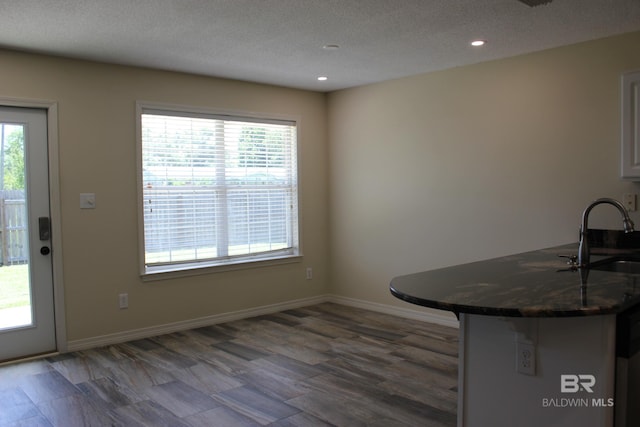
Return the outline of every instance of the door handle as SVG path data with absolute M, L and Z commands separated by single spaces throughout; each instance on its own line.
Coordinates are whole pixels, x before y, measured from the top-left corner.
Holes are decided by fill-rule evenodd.
M 49 217 L 39 217 L 38 219 L 39 231 L 39 238 L 41 241 L 45 241 L 50 240 L 50 222 Z
M 50 252 L 51 251 L 49 247 L 47 246 L 43 246 L 42 248 L 41 246 L 40 253 L 43 255 L 48 255 Z

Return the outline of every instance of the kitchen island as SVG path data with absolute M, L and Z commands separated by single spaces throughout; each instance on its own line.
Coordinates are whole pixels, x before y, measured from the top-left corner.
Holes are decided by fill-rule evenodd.
M 626 420 L 626 394 L 616 390 L 616 346 L 621 344 L 621 338 L 616 339 L 616 324 L 621 315 L 635 309 L 640 301 L 640 275 L 589 269 L 571 269 L 561 257 L 577 254 L 578 244 L 573 244 L 397 277 L 392 280 L 390 290 L 394 296 L 414 304 L 454 312 L 460 319 L 458 426 L 614 426 L 635 425 Z M 630 253 L 627 249 L 595 250 L 592 260 L 596 265 L 601 258 Z

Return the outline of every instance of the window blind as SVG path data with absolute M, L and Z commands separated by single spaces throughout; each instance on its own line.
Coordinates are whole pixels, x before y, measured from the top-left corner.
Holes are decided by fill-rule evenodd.
M 296 126 L 294 122 L 144 109 L 141 115 L 142 198 L 144 230 L 144 257 L 145 269 L 190 264 L 204 265 L 246 261 L 295 254 L 298 245 L 297 202 L 297 179 Z

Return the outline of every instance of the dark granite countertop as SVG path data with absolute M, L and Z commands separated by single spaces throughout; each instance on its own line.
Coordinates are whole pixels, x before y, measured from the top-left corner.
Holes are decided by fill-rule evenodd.
M 564 317 L 620 313 L 640 302 L 640 275 L 594 270 L 570 270 L 561 255 L 577 255 L 578 243 L 571 244 L 466 264 L 396 277 L 391 281 L 390 290 L 393 295 L 413 304 L 460 313 L 521 317 Z M 593 248 L 591 259 L 592 263 L 611 256 L 638 254 L 638 249 L 619 248 L 614 244 L 606 248 Z

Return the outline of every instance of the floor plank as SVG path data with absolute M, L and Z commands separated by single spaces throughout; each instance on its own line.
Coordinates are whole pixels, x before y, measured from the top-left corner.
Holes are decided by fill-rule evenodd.
M 418 426 L 452 427 L 456 425 L 457 391 L 457 329 L 331 303 L 317 305 L 94 349 L 65 354 L 41 360 L 13 364 L 0 367 L 0 427 L 19 426 L 211 426 L 234 427 Z

